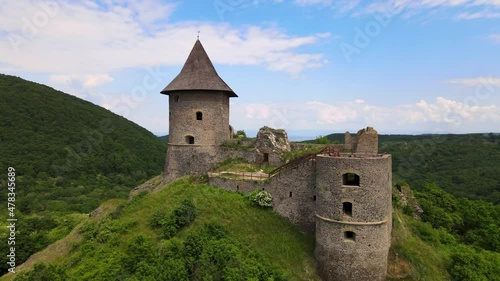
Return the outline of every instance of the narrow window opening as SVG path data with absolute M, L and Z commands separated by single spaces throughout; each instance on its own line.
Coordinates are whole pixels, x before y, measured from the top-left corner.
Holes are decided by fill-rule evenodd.
M 343 202 L 343 211 L 344 215 L 346 215 L 352 217 L 352 203 L 350 202 Z
M 203 113 L 201 112 L 196 112 L 196 120 L 202 120 L 203 118 Z
M 179 102 L 180 98 L 179 96 L 175 96 L 175 99 L 174 97 L 175 102 Z
M 289 192 L 289 197 L 292 197 L 292 192 Z
M 269 154 L 268 153 L 264 153 L 263 158 L 264 156 L 264 161 L 265 163 L 269 162 Z
M 358 175 L 354 173 L 346 173 L 344 174 L 343 175 L 343 185 L 354 186 L 359 186 L 360 184 L 360 179 Z
M 313 201 L 316 201 L 316 195 L 313 196 Z
M 237 185 L 236 188 L 237 191 L 239 191 L 239 185 Z
M 355 241 L 356 235 L 354 232 L 350 231 L 346 231 L 345 230 L 344 235 L 345 240 L 354 241 Z
M 194 138 L 193 136 L 189 136 L 189 135 L 185 137 L 185 140 L 187 144 L 192 144 L 196 143 L 194 142 Z

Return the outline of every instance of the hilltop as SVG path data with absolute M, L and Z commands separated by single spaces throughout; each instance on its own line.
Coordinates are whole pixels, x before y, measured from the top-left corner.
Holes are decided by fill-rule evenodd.
M 138 125 L 99 106 L 40 84 L 30 82 L 14 76 L 0 75 L 0 125 L 0 166 L 4 171 L 10 166 L 16 169 L 18 182 L 20 187 L 18 191 L 20 200 L 18 208 L 24 213 L 47 211 L 90 212 L 106 199 L 127 196 L 132 187 L 162 171 L 166 145 L 151 133 Z
M 50 280 L 113 280 L 131 278 L 126 280 L 185 280 L 187 273 L 203 276 L 210 276 L 218 280 L 214 274 L 253 277 L 257 280 L 269 280 L 263 276 L 274 276 L 275 280 L 285 277 L 289 280 L 319 280 L 316 273 L 313 254 L 314 244 L 314 236 L 300 233 L 289 221 L 270 210 L 252 206 L 250 202 L 241 194 L 224 191 L 218 188 L 184 178 L 173 183 L 157 192 L 144 191 L 130 200 L 111 200 L 102 205 L 91 217 L 84 220 L 70 236 L 58 242 L 69 246 L 50 247 L 34 256 L 30 262 L 30 267 L 37 262 L 52 262 Z M 153 226 L 155 219 L 170 215 L 188 199 L 195 208 L 196 215 L 190 224 L 171 237 L 165 237 L 164 229 Z M 159 178 L 151 180 L 151 188 L 163 186 Z M 17 274 L 17 280 L 28 280 Z M 13 278 L 12 273 L 2 278 Z M 44 274 L 39 267 L 38 274 Z

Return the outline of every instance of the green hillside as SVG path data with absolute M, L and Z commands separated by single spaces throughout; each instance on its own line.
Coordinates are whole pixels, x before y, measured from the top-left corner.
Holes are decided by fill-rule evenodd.
M 144 191 L 130 200 L 111 200 L 102 205 L 92 217 L 82 219 L 78 226 L 66 237 L 33 256 L 29 262 L 17 268 L 18 273 L 5 275 L 0 279 L 21 281 L 32 280 L 170 280 L 319 280 L 315 269 L 314 254 L 314 237 L 301 233 L 285 219 L 270 210 L 254 206 L 242 194 L 225 191 L 191 178 L 183 178 L 155 192 Z M 428 186 L 414 197 L 408 186 L 398 186 L 393 189 L 393 218 L 392 245 L 390 249 L 387 280 L 426 280 L 441 281 L 500 280 L 500 262 L 498 228 L 499 207 L 486 202 L 455 198 L 435 186 Z M 160 177 L 151 180 L 148 185 L 155 190 L 163 186 Z M 426 214 L 419 219 L 414 212 L 419 200 Z
M 500 204 L 500 136 L 493 134 L 469 134 L 465 135 L 438 135 L 416 136 L 410 140 L 401 140 L 381 141 L 380 146 L 380 151 L 391 153 L 393 157 L 393 165 L 394 177 L 400 180 L 404 180 L 417 189 L 421 188 L 426 183 L 436 183 L 445 190 L 459 197 L 465 197 L 471 199 L 479 199 Z
M 31 255 L 68 234 L 86 215 L 81 215 L 93 210 L 106 200 L 113 198 L 126 198 L 134 186 L 162 172 L 166 147 L 165 143 L 143 128 L 101 107 L 43 85 L 27 81 L 17 77 L 0 74 L 0 170 L 3 171 L 0 177 L 0 187 L 5 191 L 0 198 L 0 205 L 5 206 L 0 213 L 0 218 L 5 219 L 7 215 L 7 175 L 8 167 L 15 168 L 15 205 L 12 209 L 18 221 L 16 225 L 16 261 L 19 265 Z M 0 258 L 0 274 L 7 271 L 6 254 Z M 0 231 L 0 239 L 7 241 L 8 229 L 3 227 Z M 8 249 L 7 243 L 1 243 L 0 250 L 5 254 Z
M 164 135 L 166 136 L 160 136 L 159 138 L 166 143 L 170 142 L 169 141 L 169 135 Z
M 140 126 L 91 103 L 42 85 L 11 76 L 0 75 L 0 166 L 2 171 L 6 171 L 8 167 L 15 167 L 18 185 L 18 209 L 24 213 L 45 211 L 90 212 L 106 199 L 127 196 L 130 189 L 137 184 L 158 174 L 162 171 L 166 149 L 165 144 L 151 133 Z M 3 195 L 0 202 L 6 202 Z M 5 180 L 6 175 L 0 178 Z
M 101 209 L 102 213 L 95 217 L 86 219 L 78 226 L 78 230 L 68 237 L 70 247 L 61 252 L 61 247 L 49 248 L 38 256 L 37 260 L 30 263 L 31 268 L 37 262 L 45 262 L 53 261 L 48 270 L 38 265 L 36 272 L 24 277 L 18 273 L 16 280 L 34 280 L 36 276 L 45 276 L 46 280 L 106 280 L 307 280 L 319 280 L 315 270 L 314 255 L 314 237 L 300 233 L 292 224 L 269 209 L 254 206 L 241 194 L 229 192 L 184 178 L 155 193 L 144 191 L 131 200 L 115 200 L 107 202 Z M 188 225 L 166 238 L 166 228 L 157 225 L 169 221 L 168 217 L 184 203 L 186 199 L 193 204 L 195 216 Z M 7 274 L 3 279 L 11 279 L 14 274 Z

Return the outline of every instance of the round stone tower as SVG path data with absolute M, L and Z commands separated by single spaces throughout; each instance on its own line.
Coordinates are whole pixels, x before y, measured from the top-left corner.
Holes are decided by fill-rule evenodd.
M 317 199 L 316 204 L 316 246 L 315 253 L 318 264 L 318 270 L 324 280 L 347 280 L 365 281 L 385 280 L 387 269 L 387 261 L 390 244 L 392 215 L 391 190 L 391 155 L 357 155 L 341 154 L 340 157 L 318 155 L 316 165 L 317 169 L 316 188 Z
M 199 40 L 197 40 L 181 71 L 160 93 L 169 95 L 169 144 L 165 166 L 164 176 L 169 180 L 189 174 L 199 174 L 207 172 L 218 162 L 217 149 L 220 144 L 231 138 L 231 131 L 229 123 L 229 97 L 238 97 L 233 91 L 219 76 Z

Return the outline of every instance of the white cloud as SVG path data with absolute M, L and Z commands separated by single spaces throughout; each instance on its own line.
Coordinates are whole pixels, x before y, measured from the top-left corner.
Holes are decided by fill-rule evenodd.
M 479 86 L 484 86 L 489 88 L 496 87 L 500 87 L 500 77 L 494 77 L 490 76 L 488 77 L 466 78 L 457 78 L 448 80 L 448 83 L 457 84 L 459 84 L 470 87 Z
M 422 1 L 406 0 L 386 0 L 370 1 L 354 0 L 350 1 L 344 0 L 339 1 L 313 0 L 296 0 L 295 3 L 302 6 L 307 5 L 331 5 L 339 14 L 349 13 L 355 16 L 372 14 L 376 13 L 391 14 L 393 15 L 400 14 L 405 18 L 409 18 L 417 15 L 421 13 L 435 13 L 438 11 L 443 11 L 450 10 L 453 17 L 457 19 L 473 19 L 484 18 L 489 19 L 500 18 L 500 1 L 496 0 L 426 0 Z
M 393 106 L 379 106 L 356 102 L 343 102 L 332 104 L 316 101 L 311 101 L 304 103 L 236 104 L 232 104 L 231 122 L 238 128 L 254 129 L 267 125 L 277 128 L 284 128 L 288 130 L 312 130 L 343 131 L 347 130 L 354 131 L 365 126 L 373 126 L 380 131 L 396 133 L 413 132 L 435 132 L 439 127 L 441 131 L 454 132 L 464 132 L 492 131 L 500 125 L 500 110 L 494 105 L 470 104 L 466 101 L 460 102 L 441 97 L 437 97 L 434 101 L 421 100 L 413 104 L 404 104 Z
M 0 51 L 3 55 L 0 60 L 3 69 L 49 73 L 69 73 L 77 75 L 100 75 L 127 68 L 157 65 L 178 65 L 183 63 L 194 42 L 197 31 L 201 31 L 201 40 L 214 63 L 233 64 L 260 65 L 270 70 L 287 72 L 295 75 L 305 69 L 323 65 L 325 61 L 322 54 L 306 53 L 298 53 L 297 48 L 313 44 L 330 34 L 315 34 L 307 36 L 292 36 L 275 27 L 264 28 L 256 26 L 248 26 L 238 29 L 223 23 L 197 22 L 185 22 L 169 23 L 165 20 L 174 12 L 175 6 L 157 1 L 149 1 L 138 6 L 135 1 L 105 1 L 106 6 L 99 6 L 91 2 L 83 2 L 77 3 L 66 0 L 58 1 L 49 11 L 35 1 L 9 1 L 0 8 L 0 33 L 6 34 L 7 40 L 0 43 Z
M 295 0 L 294 3 L 300 6 L 304 6 L 317 5 L 327 6 L 332 4 L 332 1 L 330 0 Z
M 493 12 L 485 11 L 482 11 L 478 12 L 464 12 L 457 15 L 456 18 L 459 19 L 471 20 L 476 19 L 489 19 L 500 18 L 500 12 Z
M 500 44 L 500 34 L 491 34 L 490 36 L 489 34 L 489 38 L 493 43 L 497 44 Z
M 71 75 L 63 74 L 54 74 L 49 76 L 49 80 L 56 83 L 63 84 L 72 84 L 75 80 L 80 82 L 84 88 L 90 88 L 98 86 L 113 81 L 113 78 L 106 74 L 85 74 L 81 75 L 77 74 L 69 74 Z

